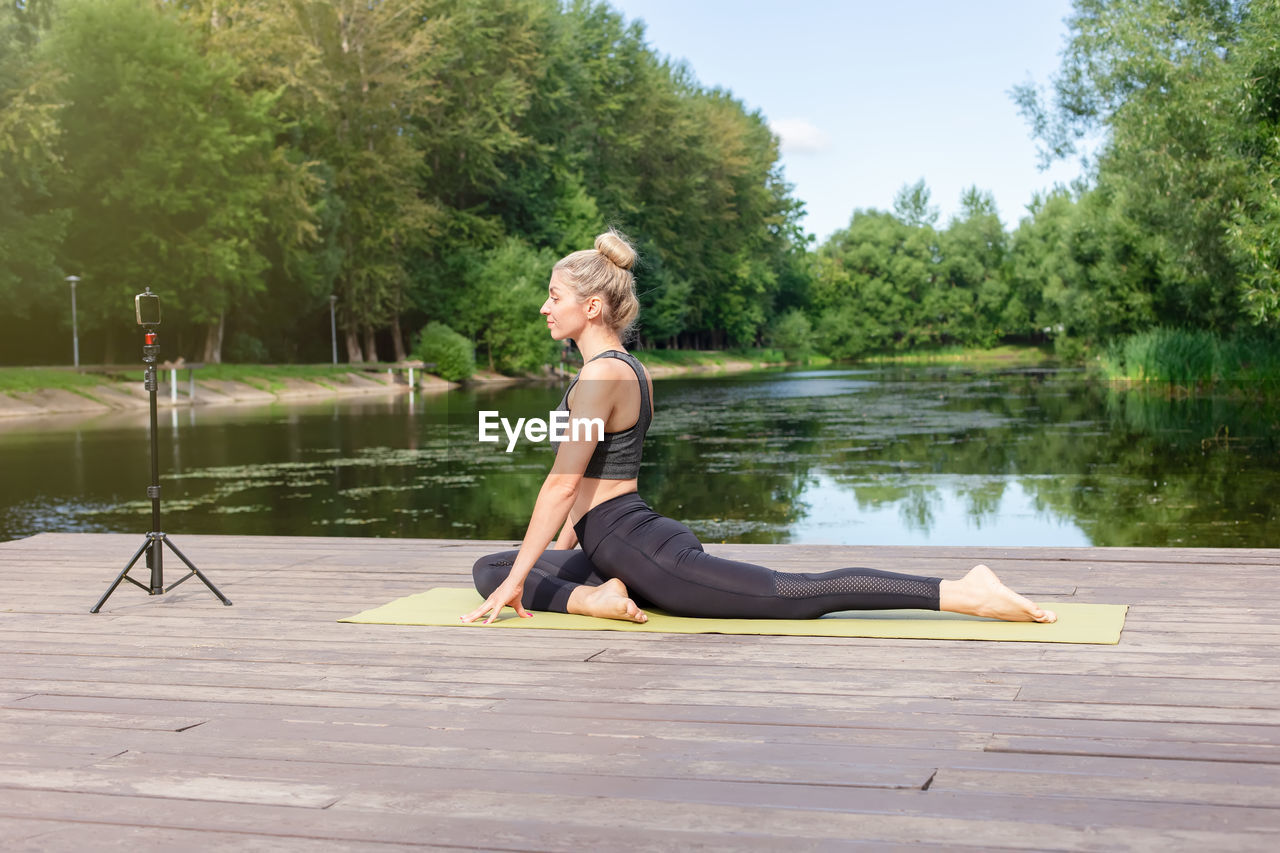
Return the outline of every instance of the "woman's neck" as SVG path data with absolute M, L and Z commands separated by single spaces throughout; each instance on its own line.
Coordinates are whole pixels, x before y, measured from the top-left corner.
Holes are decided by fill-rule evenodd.
M 625 351 L 618 335 L 610 330 L 593 327 L 588 327 L 583 333 L 581 339 L 574 340 L 584 359 L 584 363 L 609 350 L 616 350 Z

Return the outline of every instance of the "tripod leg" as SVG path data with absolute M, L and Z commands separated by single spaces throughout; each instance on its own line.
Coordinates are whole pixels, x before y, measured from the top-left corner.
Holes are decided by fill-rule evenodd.
M 132 558 L 94 607 L 90 611 L 90 613 L 98 613 L 101 607 L 124 579 L 130 570 L 152 544 L 152 540 L 149 535 L 145 542 L 135 553 Z
M 225 606 L 231 606 L 232 602 L 223 595 L 212 583 L 173 543 L 171 539 L 166 536 L 163 540 L 179 559 L 222 601 Z

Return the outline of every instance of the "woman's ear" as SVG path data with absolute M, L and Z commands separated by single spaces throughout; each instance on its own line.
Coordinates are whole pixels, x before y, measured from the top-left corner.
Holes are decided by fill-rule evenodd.
M 589 319 L 593 319 L 601 314 L 603 310 L 603 300 L 598 296 L 593 296 L 588 299 L 586 306 L 586 314 Z

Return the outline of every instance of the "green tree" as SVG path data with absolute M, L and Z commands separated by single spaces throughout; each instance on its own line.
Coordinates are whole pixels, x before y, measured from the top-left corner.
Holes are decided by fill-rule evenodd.
M 1242 22 L 1240 43 L 1231 58 L 1237 67 L 1235 96 L 1236 114 L 1245 125 L 1240 148 L 1248 164 L 1242 196 L 1233 203 L 1227 242 L 1240 269 L 1240 296 L 1245 313 L 1254 323 L 1280 327 L 1280 196 L 1277 192 L 1277 179 L 1280 175 L 1280 3 L 1275 0 L 1253 0 Z
M 997 215 L 994 199 L 989 193 L 972 186 L 962 193 L 960 213 L 939 237 L 940 260 L 937 286 L 926 296 L 926 311 L 939 322 L 940 338 L 989 347 L 1007 334 L 1006 321 L 1018 324 L 1026 323 L 1022 313 L 1015 308 L 1007 317 L 1009 289 L 1004 272 L 1006 235 Z
M 603 3 L 579 0 L 566 7 L 558 28 L 552 67 L 562 84 L 540 87 L 533 113 L 548 120 L 530 135 L 569 153 L 558 168 L 581 177 L 604 221 L 618 226 L 637 239 L 641 253 L 642 340 L 650 343 L 675 339 L 686 345 L 718 346 L 756 341 L 776 306 L 784 278 L 794 293 L 804 268 L 793 260 L 795 225 L 801 213 L 778 169 L 777 142 L 762 115 L 750 112 L 727 91 L 702 88 L 686 67 L 660 58 L 645 44 L 643 29 Z
M 35 0 L 24 4 L 8 4 L 0 13 L 0 188 L 0 297 L 14 319 L 27 320 L 33 305 L 47 304 L 56 297 L 60 300 L 63 274 L 57 262 L 69 212 L 57 205 L 57 183 L 65 178 L 58 152 L 60 130 L 57 120 L 56 70 L 38 61 L 36 45 L 49 24 L 49 3 Z
M 855 211 L 849 227 L 832 235 L 819 250 L 813 285 L 814 307 L 820 316 L 816 327 L 821 351 L 835 358 L 851 358 L 869 351 L 891 349 L 913 345 L 932 332 L 921 310 L 935 274 L 936 236 L 932 228 L 909 226 L 890 213 L 871 211 Z
M 1079 271 L 1071 251 L 1071 241 L 1078 213 L 1077 204 L 1068 189 L 1057 189 L 1047 194 L 1036 194 L 1028 207 L 1030 215 L 1023 218 L 1010 237 L 1005 273 L 1010 293 L 1010 333 L 1036 337 L 1053 338 L 1065 331 L 1065 323 L 1070 314 L 1068 300 L 1078 287 Z M 1019 327 L 1013 317 L 1025 318 L 1025 325 Z
M 240 69 L 229 58 L 202 55 L 192 34 L 172 11 L 134 0 L 68 3 L 44 48 L 48 61 L 61 69 L 60 154 L 71 179 L 60 202 L 71 210 L 63 264 L 83 272 L 87 285 L 81 289 L 86 324 L 116 329 L 130 296 L 147 284 L 164 294 L 167 306 L 210 328 L 206 357 L 218 360 L 223 317 L 231 303 L 261 289 L 267 261 L 258 248 L 267 223 L 267 199 L 272 189 L 273 94 L 245 94 L 235 84 Z
M 768 336 L 768 341 L 771 346 L 782 349 L 787 360 L 792 361 L 807 362 L 814 351 L 814 330 L 808 317 L 799 308 L 793 308 L 781 315 L 771 325 Z
M 1088 262 L 1120 270 L 1127 286 L 1143 288 L 1139 294 L 1106 296 L 1105 302 L 1149 303 L 1152 317 L 1168 324 L 1228 331 L 1241 317 L 1241 260 L 1254 259 L 1256 276 L 1242 280 L 1247 299 L 1251 282 L 1264 282 L 1267 259 L 1252 227 L 1257 213 L 1265 220 L 1265 204 L 1248 189 L 1265 184 L 1268 171 L 1262 150 L 1247 143 L 1257 139 L 1258 112 L 1248 108 L 1266 66 L 1249 60 L 1269 55 L 1263 43 L 1275 31 L 1274 2 L 1247 3 L 1222 0 L 1078 0 L 1069 22 L 1071 34 L 1049 104 L 1030 86 L 1019 87 L 1015 95 L 1051 157 L 1070 154 L 1091 134 L 1103 133 L 1093 183 L 1105 203 L 1086 205 L 1081 212 L 1102 217 L 1085 230 L 1117 226 L 1124 240 L 1087 238 L 1093 249 L 1115 250 L 1121 255 L 1095 254 Z M 1131 255 L 1154 275 L 1131 272 Z M 1236 245 L 1227 236 L 1235 211 Z M 1087 276 L 1097 284 L 1106 281 L 1101 271 Z
M 557 258 L 548 250 L 535 250 L 516 238 L 509 238 L 492 250 L 464 252 L 458 292 L 463 297 L 449 313 L 451 325 L 476 341 L 482 349 L 490 369 L 517 372 L 537 372 L 554 360 L 560 346 L 548 334 L 546 324 L 538 310 L 545 300 L 551 270 Z
M 280 139 L 288 145 L 287 163 L 304 168 L 313 180 L 305 195 L 320 219 L 318 263 L 285 258 L 292 275 L 331 278 L 349 361 L 377 360 L 376 333 L 387 329 L 398 361 L 405 356 L 405 335 L 399 317 L 410 301 L 411 255 L 441 230 L 439 208 L 424 192 L 423 137 L 419 121 L 442 99 L 438 70 L 445 58 L 438 45 L 444 10 L 411 0 L 366 3 L 355 0 L 302 0 L 284 5 L 265 0 L 208 0 L 192 4 L 191 19 L 206 28 L 212 51 L 238 56 L 251 70 L 247 82 L 252 89 L 279 92 L 277 114 L 288 130 Z M 328 289 L 321 283 L 304 289 L 313 299 L 322 300 Z
M 903 186 L 896 195 L 894 201 L 894 214 L 903 223 L 913 227 L 936 227 L 939 215 L 938 208 L 930 204 L 931 193 L 922 177 L 914 184 Z

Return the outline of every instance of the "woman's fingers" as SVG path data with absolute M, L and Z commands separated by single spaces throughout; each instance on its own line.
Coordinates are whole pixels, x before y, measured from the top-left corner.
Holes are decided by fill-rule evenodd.
M 486 599 L 483 604 L 465 616 L 460 617 L 461 621 L 470 623 L 488 614 L 483 624 L 492 624 L 499 616 L 504 606 L 510 605 L 515 608 L 518 615 L 527 618 L 533 615 L 524 608 L 522 601 L 522 588 L 504 591 L 501 587 Z
M 495 616 L 502 608 L 502 604 L 494 605 L 495 595 L 491 595 L 484 603 L 466 615 L 461 617 L 461 621 L 466 622 L 472 622 L 486 614 L 492 609 Z M 488 619 L 491 623 L 492 618 Z

